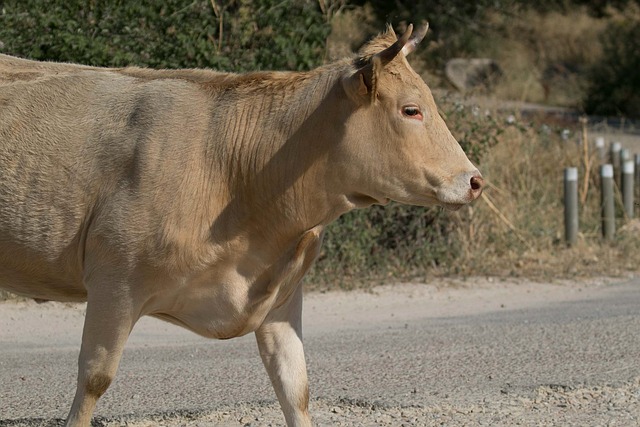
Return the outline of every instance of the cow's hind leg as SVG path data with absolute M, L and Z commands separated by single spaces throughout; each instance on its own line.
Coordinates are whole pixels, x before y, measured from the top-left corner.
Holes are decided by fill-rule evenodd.
M 101 289 L 89 289 L 87 307 L 78 366 L 78 380 L 76 394 L 66 423 L 66 427 L 85 427 L 90 425 L 90 421 L 97 401 L 107 389 L 115 375 L 125 343 L 136 320 L 130 299 L 120 297 L 113 292 L 105 292 L 105 290 L 117 288 L 113 283 L 109 283 Z
M 270 313 L 264 323 L 256 332 L 256 336 L 261 357 L 269 375 L 289 427 L 301 427 L 312 426 L 308 411 L 308 402 L 309 398 L 306 368 L 301 331 L 302 291 L 302 287 L 298 284 L 298 288 L 287 303 Z

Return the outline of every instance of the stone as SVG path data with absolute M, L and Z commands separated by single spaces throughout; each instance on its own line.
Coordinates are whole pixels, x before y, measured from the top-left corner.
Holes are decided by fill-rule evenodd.
M 497 62 L 489 58 L 455 58 L 448 61 L 445 67 L 445 74 L 450 83 L 461 92 L 466 92 L 472 90 L 480 90 L 491 91 L 492 87 L 499 81 L 503 73 Z

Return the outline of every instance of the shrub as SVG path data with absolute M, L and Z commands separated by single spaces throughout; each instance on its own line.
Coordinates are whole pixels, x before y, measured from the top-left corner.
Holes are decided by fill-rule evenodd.
M 2 3 L 0 34 L 0 51 L 34 59 L 82 63 L 87 65 L 112 66 L 138 65 L 159 68 L 204 67 L 235 71 L 267 69 L 282 69 L 299 70 L 313 68 L 323 61 L 325 41 L 330 29 L 317 3 L 311 0 L 286 0 L 277 3 L 267 0 L 197 0 L 175 0 L 140 2 L 108 2 L 77 0 L 57 0 L 46 2 L 39 0 L 10 0 Z
M 586 111 L 593 114 L 621 116 L 640 118 L 640 54 L 638 43 L 640 36 L 640 7 L 629 7 L 626 13 L 615 16 L 603 33 L 601 38 L 603 53 L 602 60 L 594 65 L 589 74 L 589 87 L 585 102 Z

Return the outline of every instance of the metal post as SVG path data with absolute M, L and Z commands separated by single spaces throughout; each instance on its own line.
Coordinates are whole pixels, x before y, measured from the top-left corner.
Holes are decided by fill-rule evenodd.
M 600 136 L 596 138 L 595 143 L 596 150 L 598 154 L 598 157 L 601 162 L 605 161 L 605 157 L 606 153 L 605 148 L 605 141 L 604 137 Z
M 602 217 L 602 227 L 603 237 L 607 240 L 613 240 L 615 232 L 615 217 L 614 194 L 614 179 L 613 166 L 610 164 L 601 165 L 600 173 L 601 177 L 601 195 Z
M 620 188 L 621 184 L 621 173 L 620 169 L 621 165 L 621 153 L 622 147 L 620 142 L 613 142 L 610 147 L 611 153 L 610 151 L 611 157 L 611 163 L 613 167 L 613 171 L 615 180 L 615 184 Z
M 637 196 L 637 200 L 640 200 L 640 154 L 635 154 L 634 159 L 635 167 L 634 165 L 635 175 L 635 185 Z M 640 202 L 635 205 L 640 206 Z
M 624 164 L 625 161 L 631 160 L 631 154 L 629 149 L 624 148 L 620 150 L 620 158 L 621 164 Z
M 623 162 L 622 175 L 622 192 L 623 204 L 625 212 L 628 218 L 633 218 L 634 214 L 634 164 L 633 160 L 627 160 Z
M 565 215 L 565 236 L 568 245 L 573 245 L 577 242 L 578 228 L 578 173 L 577 168 L 571 167 L 564 170 L 564 193 Z

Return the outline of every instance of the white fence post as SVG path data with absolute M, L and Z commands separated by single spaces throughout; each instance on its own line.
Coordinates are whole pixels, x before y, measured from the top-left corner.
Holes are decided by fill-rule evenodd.
M 598 137 L 597 137 L 595 141 L 595 145 L 598 155 L 598 157 L 601 162 L 605 161 L 606 152 L 605 147 L 605 141 L 604 137 L 600 136 Z
M 635 187 L 636 191 L 635 191 L 637 198 L 635 199 L 640 201 L 640 154 L 635 154 L 634 158 L 635 182 Z M 640 207 L 640 203 L 636 202 L 635 205 Z
M 600 170 L 601 180 L 601 195 L 602 217 L 602 233 L 605 240 L 613 240 L 615 233 L 615 216 L 614 193 L 614 177 L 613 166 L 609 164 L 602 165 Z
M 578 172 L 576 167 L 570 167 L 565 169 L 564 174 L 564 193 L 565 215 L 565 237 L 568 245 L 575 245 L 577 241 L 578 231 Z
M 613 168 L 613 172 L 616 186 L 617 185 L 619 189 L 621 185 L 621 169 L 620 171 L 621 163 L 621 154 L 622 146 L 620 142 L 613 142 L 610 148 L 611 160 L 611 164 Z
M 625 212 L 628 218 L 634 218 L 634 178 L 635 180 L 634 171 L 634 160 L 627 160 L 623 162 L 622 173 L 622 192 L 623 204 Z

